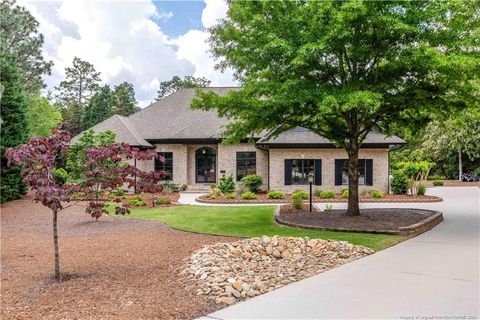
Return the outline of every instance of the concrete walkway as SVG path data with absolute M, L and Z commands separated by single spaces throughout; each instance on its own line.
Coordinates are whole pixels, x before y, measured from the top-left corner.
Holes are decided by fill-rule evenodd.
M 201 319 L 348 319 L 356 318 L 371 319 L 477 319 L 479 315 L 479 242 L 480 189 L 476 187 L 451 187 L 429 189 L 429 194 L 441 196 L 445 202 L 425 204 L 362 204 L 362 207 L 413 207 L 439 210 L 443 212 L 445 221 L 429 232 L 367 257 L 310 278 L 294 283 L 279 289 L 213 313 Z

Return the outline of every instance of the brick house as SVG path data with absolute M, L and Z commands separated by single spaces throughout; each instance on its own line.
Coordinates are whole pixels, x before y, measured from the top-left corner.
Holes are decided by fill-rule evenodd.
M 264 189 L 277 190 L 288 192 L 305 187 L 310 176 L 317 188 L 340 190 L 349 184 L 346 165 L 347 153 L 342 149 L 336 148 L 330 141 L 307 130 L 300 127 L 270 139 L 268 132 L 251 138 L 253 142 L 230 145 L 222 144 L 222 129 L 229 119 L 221 118 L 213 111 L 190 110 L 190 104 L 195 95 L 195 89 L 183 89 L 127 117 L 115 115 L 92 128 L 96 132 L 110 130 L 116 133 L 116 142 L 125 142 L 141 148 L 153 148 L 165 158 L 166 162 L 154 161 L 146 161 L 135 164 L 145 170 L 162 169 L 168 173 L 167 179 L 179 184 L 187 184 L 190 190 L 208 190 L 211 183 L 217 183 L 222 175 L 232 175 L 237 182 L 246 174 L 257 174 L 263 177 Z M 360 191 L 373 188 L 388 192 L 389 178 L 389 151 L 393 146 L 406 144 L 403 140 L 397 137 L 388 137 L 377 131 L 369 133 L 362 146 L 360 152 Z M 236 88 L 205 88 L 222 95 Z

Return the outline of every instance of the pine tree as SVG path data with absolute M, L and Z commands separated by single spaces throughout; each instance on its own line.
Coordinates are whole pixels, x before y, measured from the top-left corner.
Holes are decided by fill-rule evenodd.
M 112 110 L 115 104 L 115 97 L 109 85 L 105 85 L 98 90 L 93 96 L 86 108 L 83 120 L 82 125 L 83 130 L 86 130 L 108 118 L 112 115 Z
M 135 98 L 135 93 L 134 88 L 132 84 L 128 82 L 124 82 L 114 87 L 115 102 L 115 106 L 113 110 L 113 114 L 117 114 L 125 116 L 128 116 L 141 109 L 137 106 L 137 102 Z
M 0 57 L 1 83 L 1 99 L 0 103 L 1 115 L 1 133 L 0 142 L 1 164 L 0 201 L 2 203 L 9 200 L 18 198 L 28 190 L 23 183 L 20 174 L 20 167 L 16 166 L 7 167 L 7 162 L 4 156 L 6 148 L 14 147 L 26 142 L 28 138 L 28 127 L 26 119 L 26 99 L 22 87 L 21 76 L 15 64 L 15 58 L 7 54 L 2 54 Z

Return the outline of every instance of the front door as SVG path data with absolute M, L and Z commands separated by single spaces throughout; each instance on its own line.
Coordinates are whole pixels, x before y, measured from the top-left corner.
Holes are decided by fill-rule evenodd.
M 216 179 L 216 170 L 215 166 L 216 162 L 215 150 L 207 147 L 202 147 L 204 148 L 197 149 L 195 154 L 196 168 L 196 183 L 215 183 Z

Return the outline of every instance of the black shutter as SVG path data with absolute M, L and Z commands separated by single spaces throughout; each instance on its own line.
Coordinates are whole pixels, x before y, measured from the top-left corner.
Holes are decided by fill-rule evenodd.
M 344 159 L 335 159 L 335 185 L 342 185 L 342 169 L 344 161 Z
M 322 183 L 322 170 L 321 166 L 322 162 L 321 159 L 318 159 L 314 160 L 314 184 L 317 185 L 321 185 Z
M 292 183 L 292 160 L 290 159 L 285 159 L 285 169 L 284 167 L 285 178 L 284 176 L 285 185 L 291 185 Z
M 373 159 L 366 159 L 365 162 L 365 184 L 369 186 L 372 186 L 373 184 Z

